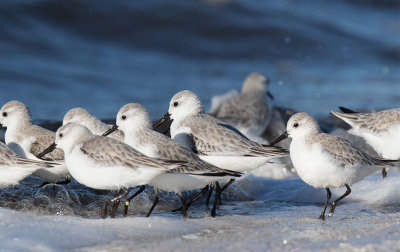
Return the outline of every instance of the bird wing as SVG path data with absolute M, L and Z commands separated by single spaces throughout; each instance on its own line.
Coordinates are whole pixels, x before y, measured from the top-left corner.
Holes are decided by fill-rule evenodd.
M 321 133 L 314 136 L 313 140 L 321 144 L 325 151 L 332 155 L 336 160 L 340 162 L 341 166 L 361 164 L 364 165 L 380 165 L 380 162 L 374 162 L 376 161 L 364 152 L 354 145 L 347 139 L 323 133 Z
M 31 153 L 36 156 L 37 156 L 42 152 L 49 146 L 54 143 L 55 139 L 55 132 L 48 130 L 36 125 L 33 125 L 31 129 L 32 130 L 32 134 L 35 138 L 34 142 L 31 145 L 30 153 Z M 64 152 L 60 149 L 55 149 L 55 150 L 45 155 L 42 159 L 47 160 L 64 160 Z
M 116 166 L 123 166 L 128 167 L 134 169 L 141 167 L 145 167 L 157 169 L 167 170 L 169 166 L 173 164 L 173 163 L 165 161 L 154 159 L 146 156 L 136 150 L 128 145 L 111 138 L 99 136 L 95 136 L 84 142 L 80 148 L 82 152 L 99 165 L 111 167 Z

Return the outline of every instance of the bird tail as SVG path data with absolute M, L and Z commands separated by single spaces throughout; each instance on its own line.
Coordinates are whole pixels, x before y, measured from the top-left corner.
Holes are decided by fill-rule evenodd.
M 339 109 L 344 113 L 348 114 L 355 113 L 359 113 L 351 109 L 341 106 L 339 106 Z
M 45 168 L 49 168 L 60 165 L 59 163 L 46 161 L 41 161 L 29 159 L 18 157 L 17 159 L 17 163 L 23 165 L 32 165 L 41 166 Z
M 352 125 L 354 121 L 356 121 L 358 117 L 358 113 L 343 113 L 332 111 L 331 112 L 332 114 L 337 117 L 341 119 L 347 123 L 351 125 Z
M 385 166 L 396 167 L 400 167 L 400 158 L 399 160 L 385 159 L 384 158 L 374 157 L 373 160 L 375 164 L 376 165 Z

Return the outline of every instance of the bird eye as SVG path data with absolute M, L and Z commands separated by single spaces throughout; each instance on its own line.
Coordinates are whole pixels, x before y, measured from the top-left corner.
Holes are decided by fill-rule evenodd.
M 296 128 L 300 125 L 298 123 L 294 123 L 293 127 L 294 126 Z
M 63 137 L 63 133 L 59 133 L 59 136 L 60 138 Z
M 174 102 L 174 104 L 173 104 L 175 107 L 178 106 L 178 102 Z
M 7 117 L 7 112 L 3 112 L 2 116 L 3 115 L 5 117 Z
M 121 118 L 124 120 L 126 119 L 126 116 L 124 115 L 123 114 Z

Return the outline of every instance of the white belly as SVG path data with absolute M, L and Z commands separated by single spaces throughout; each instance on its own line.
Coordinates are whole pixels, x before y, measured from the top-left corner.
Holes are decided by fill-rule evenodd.
M 293 164 L 298 174 L 303 181 L 312 186 L 318 188 L 325 188 L 334 187 L 332 188 L 342 187 L 346 184 L 350 186 L 378 169 L 375 167 L 356 165 L 348 165 L 343 167 L 338 164 L 332 156 L 327 154 L 319 144 L 314 144 L 311 146 L 304 144 L 304 141 L 292 140 L 290 147 L 290 156 Z
M 4 187 L 17 184 L 26 177 L 30 175 L 36 170 L 38 169 L 38 167 L 33 165 L 31 166 L 10 166 L 4 165 L 6 166 L 0 166 L 0 187 Z
M 66 165 L 71 175 L 80 183 L 92 188 L 107 190 L 118 190 L 122 188 L 128 188 L 148 184 L 154 177 L 162 172 L 163 170 L 147 168 L 138 168 L 134 169 L 122 166 L 118 166 L 108 167 L 94 164 L 92 160 L 88 158 L 77 149 L 70 154 L 66 156 Z
M 258 157 L 236 156 L 219 156 L 209 155 L 207 156 L 199 155 L 200 158 L 206 162 L 223 169 L 226 169 L 234 171 L 242 172 L 246 172 L 251 171 L 259 167 L 264 164 L 269 160 L 272 158 L 268 157 Z
M 54 183 L 59 181 L 70 177 L 70 175 L 64 161 L 58 161 L 56 162 L 61 164 L 50 168 L 41 168 L 34 172 L 32 175 L 40 177 L 43 181 L 51 183 Z
M 357 135 L 364 138 L 369 145 L 374 148 L 377 153 L 384 158 L 391 159 L 400 159 L 400 126 L 392 128 L 389 132 L 378 134 L 380 135 L 370 133 L 365 131 L 353 129 L 349 131 L 352 134 Z
M 164 173 L 155 177 L 149 184 L 154 187 L 168 192 L 173 192 L 179 194 L 183 191 L 197 189 L 202 188 L 216 181 L 220 181 L 219 177 L 207 176 L 201 176 L 184 174 L 174 173 Z

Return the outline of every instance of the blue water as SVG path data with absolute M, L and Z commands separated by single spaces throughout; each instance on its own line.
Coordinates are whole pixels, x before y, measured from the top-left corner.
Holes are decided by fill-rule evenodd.
M 61 120 L 66 111 L 73 107 L 82 106 L 100 118 L 114 118 L 119 108 L 129 102 L 137 102 L 147 107 L 153 118 L 159 117 L 167 110 L 169 101 L 173 94 L 183 89 L 189 89 L 199 94 L 207 110 L 212 96 L 223 93 L 233 88 L 239 89 L 244 78 L 249 72 L 258 71 L 271 77 L 271 88 L 277 105 L 324 116 L 339 105 L 355 108 L 380 109 L 400 106 L 400 3 L 394 0 L 376 1 L 323 1 L 319 0 L 299 1 L 282 0 L 278 1 L 220 0 L 188 1 L 184 0 L 154 1 L 54 1 L 36 0 L 14 1 L 0 1 L 0 104 L 18 98 L 30 107 L 34 119 Z

